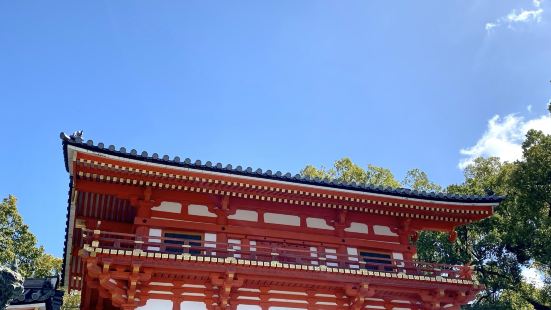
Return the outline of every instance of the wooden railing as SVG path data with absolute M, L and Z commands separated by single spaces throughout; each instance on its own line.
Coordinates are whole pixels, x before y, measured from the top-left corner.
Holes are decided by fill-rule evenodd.
M 83 229 L 83 239 L 86 244 L 104 249 L 127 250 L 142 250 L 148 252 L 157 252 L 165 254 L 186 254 L 224 258 L 231 257 L 256 261 L 271 262 L 276 261 L 281 263 L 354 269 L 365 269 L 373 271 L 399 273 L 410 275 L 455 279 L 472 280 L 472 270 L 470 266 L 465 266 L 402 260 L 391 258 L 369 258 L 359 255 L 332 253 L 326 252 L 324 247 L 316 247 L 315 252 L 309 249 L 288 247 L 285 243 L 277 242 L 261 242 L 269 245 L 224 243 L 209 241 L 150 236 L 139 236 L 132 234 Z

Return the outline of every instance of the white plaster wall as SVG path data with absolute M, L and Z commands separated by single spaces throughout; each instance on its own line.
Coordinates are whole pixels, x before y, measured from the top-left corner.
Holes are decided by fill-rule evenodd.
M 403 260 L 404 258 L 402 253 L 394 252 L 392 254 L 393 259 L 400 260 L 404 261 Z M 397 264 L 398 267 L 403 267 L 405 266 L 404 263 L 404 262 L 399 262 Z M 405 270 L 404 271 L 405 273 Z
M 328 259 L 337 259 L 337 256 L 331 254 L 336 254 L 336 249 L 330 248 L 325 248 L 325 253 L 326 253 L 325 257 Z M 338 263 L 334 262 L 327 262 L 326 265 L 330 267 L 338 267 Z
M 247 221 L 258 222 L 258 213 L 255 211 L 238 209 L 235 214 L 228 216 L 228 219 L 240 220 Z
M 348 247 L 347 250 L 348 255 L 351 255 L 348 257 L 350 261 L 358 261 L 358 256 L 357 258 L 358 252 L 357 248 Z M 359 265 L 350 265 L 351 268 L 355 268 L 359 269 Z
M 149 236 L 152 237 L 161 237 L 162 235 L 162 230 L 160 229 L 149 228 Z M 149 241 L 151 243 L 160 243 L 161 241 L 160 239 L 156 238 L 149 238 L 148 242 Z M 160 249 L 160 247 L 148 246 L 147 250 L 152 251 L 159 251 Z
M 326 219 L 308 217 L 306 220 L 307 226 L 310 228 L 314 228 L 330 230 L 334 230 L 335 228 L 327 224 Z
M 188 214 L 191 215 L 209 217 L 217 217 L 217 215 L 216 214 L 209 211 L 207 206 L 203 205 L 190 204 L 189 206 L 188 204 Z
M 141 310 L 172 310 L 172 302 L 167 300 L 149 299 L 145 306 L 135 308 Z M 206 310 L 205 304 L 201 302 L 195 302 L 185 301 L 180 304 L 180 310 Z
M 368 234 L 368 225 L 363 223 L 351 222 L 350 227 L 346 228 L 345 230 L 346 232 L 350 232 L 359 233 Z
M 196 302 L 186 301 L 182 303 L 181 302 L 180 309 L 183 310 L 206 310 L 206 306 L 205 304 L 201 302 Z
M 265 223 L 277 224 L 295 226 L 300 226 L 300 218 L 297 216 L 284 214 L 270 213 L 265 213 L 264 215 L 264 219 Z
M 388 226 L 374 225 L 373 228 L 374 232 L 376 235 L 393 236 L 398 236 L 396 233 L 392 232 Z
M 231 249 L 236 250 L 234 251 L 240 252 L 241 248 L 241 240 L 237 239 L 228 239 L 228 243 L 230 244 Z M 233 255 L 233 257 L 237 258 L 241 258 L 241 254 L 239 253 L 234 252 Z
M 150 299 L 149 299 L 145 305 L 141 307 L 136 308 L 136 309 L 143 310 L 157 310 L 172 309 L 172 302 L 168 300 Z
M 214 233 L 205 233 L 204 235 L 205 247 L 214 248 L 216 248 L 216 244 L 215 243 L 217 239 L 216 234 Z M 216 252 L 213 252 L 213 255 L 216 255 Z M 212 243 L 209 243 L 210 242 Z
M 152 208 L 152 210 L 166 212 L 180 214 L 182 209 L 182 204 L 177 202 L 175 202 L 163 201 L 159 206 Z
M 310 247 L 310 257 L 315 258 L 315 260 L 312 260 L 311 263 L 313 265 L 318 265 L 318 259 L 317 261 L 318 256 L 317 249 L 316 247 Z

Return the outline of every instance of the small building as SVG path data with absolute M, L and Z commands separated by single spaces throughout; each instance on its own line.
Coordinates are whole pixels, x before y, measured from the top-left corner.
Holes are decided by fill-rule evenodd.
M 7 307 L 8 310 L 16 309 L 21 310 L 59 310 L 63 302 L 64 291 L 58 289 L 59 283 L 60 282 L 58 277 L 49 277 L 47 278 L 31 278 L 25 279 L 23 284 L 24 290 L 22 294 L 11 302 Z
M 271 307 L 309 309 L 456 309 L 474 299 L 482 287 L 474 277 L 472 267 L 417 261 L 415 242 L 420 231 L 428 230 L 448 233 L 450 242 L 456 240 L 455 228 L 490 216 L 502 198 L 494 196 L 462 196 L 331 182 L 278 172 L 169 157 L 83 141 L 81 132 L 69 136 L 61 134 L 65 163 L 70 179 L 63 282 L 68 289 L 82 291 L 82 309 L 189 309 L 188 305 L 199 302 L 204 309 L 241 309 L 245 305 L 264 310 Z

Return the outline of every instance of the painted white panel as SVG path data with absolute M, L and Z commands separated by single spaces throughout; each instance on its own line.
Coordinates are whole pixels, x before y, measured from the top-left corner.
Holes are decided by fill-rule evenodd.
M 205 247 L 214 248 L 216 248 L 216 244 L 215 243 L 217 239 L 216 238 L 216 234 L 214 233 L 205 233 L 204 236 L 205 243 Z M 213 252 L 212 255 L 216 255 L 216 252 Z
M 318 265 L 318 263 L 317 256 L 318 258 L 317 248 L 315 247 L 310 247 L 310 257 L 316 258 L 316 260 L 312 260 L 311 263 L 313 265 Z
M 161 237 L 162 235 L 162 230 L 160 229 L 149 228 L 149 236 L 152 237 Z M 160 247 L 148 246 L 147 250 L 152 251 L 159 251 L 160 249 Z M 152 243 L 160 243 L 161 241 L 160 239 L 154 238 L 149 238 L 149 240 L 148 241 Z
M 241 240 L 237 239 L 228 239 L 229 247 L 229 249 L 237 251 L 237 252 L 238 253 L 234 252 L 233 257 L 237 258 L 241 258 L 241 254 L 239 253 L 241 250 Z
M 330 230 L 334 230 L 335 228 L 327 224 L 325 219 L 318 218 L 314 218 L 308 217 L 306 220 L 307 226 L 310 228 L 314 228 Z
M 162 231 L 163 230 L 159 229 L 150 228 L 149 231 L 149 236 L 152 237 L 161 237 L 162 233 Z M 156 241 L 159 242 L 160 242 L 160 240 Z M 150 241 L 153 242 L 155 241 Z
M 173 213 L 177 213 L 177 214 L 181 213 L 182 207 L 181 203 L 175 202 L 163 201 L 159 206 L 152 208 L 152 210 L 166 212 Z
M 325 253 L 326 253 L 325 257 L 328 259 L 333 259 L 333 260 L 337 259 L 337 256 L 331 254 L 336 254 L 336 249 L 330 248 L 325 248 Z M 330 267 L 338 267 L 338 263 L 334 262 L 327 262 L 326 265 Z
M 402 253 L 394 252 L 392 254 L 393 259 L 400 260 L 402 260 L 401 262 L 396 262 L 397 267 L 405 267 L 405 265 L 403 261 L 403 254 Z M 402 272 L 406 272 L 405 270 L 401 270 Z
M 206 310 L 206 305 L 202 302 L 197 302 L 185 301 L 180 304 L 180 309 L 183 310 Z
M 259 306 L 249 305 L 238 305 L 237 308 L 237 310 L 260 310 L 261 308 Z M 271 308 L 274 309 L 276 308 Z
M 270 213 L 265 213 L 264 216 L 264 222 L 267 223 L 276 224 L 287 225 L 296 226 L 300 226 L 300 218 L 297 216 L 284 214 Z
M 351 261 L 358 261 L 358 256 L 357 258 L 358 252 L 357 248 L 354 248 L 348 247 L 347 250 L 348 255 L 351 255 L 347 258 Z M 359 269 L 359 265 L 350 265 L 350 269 L 351 268 Z
M 249 240 L 250 250 L 251 251 L 256 251 L 256 241 L 252 240 L 250 242 Z
M 240 220 L 247 221 L 258 222 L 258 213 L 255 211 L 238 209 L 235 214 L 228 216 L 228 219 Z
M 207 206 L 203 205 L 190 204 L 189 206 L 188 204 L 188 214 L 191 215 L 209 217 L 217 217 L 217 215 L 216 214 L 209 211 Z
M 351 222 L 350 227 L 346 228 L 345 230 L 346 232 L 350 232 L 359 233 L 368 234 L 368 225 L 363 223 Z
M 164 282 L 151 282 L 148 284 L 158 286 L 170 286 L 168 287 L 175 286 L 172 283 Z
M 135 308 L 138 310 L 155 310 L 168 309 L 172 309 L 172 302 L 169 300 L 149 299 L 145 305 L 141 307 Z
M 393 258 L 399 260 L 403 260 L 403 255 L 402 253 L 394 252 L 395 253 L 391 253 L 393 254 Z
M 398 236 L 396 233 L 392 232 L 388 226 L 374 225 L 373 227 L 375 235 L 393 236 Z

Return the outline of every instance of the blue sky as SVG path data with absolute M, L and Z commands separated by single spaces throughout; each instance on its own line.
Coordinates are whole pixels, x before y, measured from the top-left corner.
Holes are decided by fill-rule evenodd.
M 0 197 L 16 194 L 24 219 L 50 254 L 62 255 L 68 182 L 63 161 L 59 131 L 84 130 L 86 139 L 165 154 L 297 173 L 305 164 L 328 165 L 346 155 L 364 167 L 369 163 L 390 168 L 400 179 L 409 168 L 421 168 L 435 181 L 444 185 L 462 181 L 461 163 L 479 155 L 517 156 L 519 137 L 531 127 L 551 130 L 551 119 L 545 116 L 545 107 L 551 95 L 551 1 L 413 1 L 401 3 L 385 1 L 55 1 L 0 1 Z

